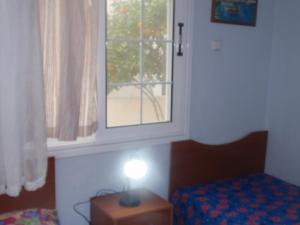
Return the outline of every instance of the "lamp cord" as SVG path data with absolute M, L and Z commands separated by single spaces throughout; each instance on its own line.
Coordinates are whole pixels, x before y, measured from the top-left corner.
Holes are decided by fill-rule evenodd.
M 73 205 L 73 208 L 74 212 L 83 218 L 87 224 L 92 225 L 91 222 L 85 214 L 78 209 L 79 206 L 84 205 L 90 203 L 90 200 L 85 200 L 87 201 L 78 202 Z M 96 195 L 92 196 L 95 197 L 104 196 L 110 194 L 116 193 L 119 192 L 113 189 L 102 189 L 98 191 L 97 191 Z M 124 186 L 123 189 L 124 191 Z
M 73 209 L 75 212 L 76 213 L 84 219 L 87 223 L 87 224 L 91 225 L 91 221 L 81 212 L 79 211 L 78 207 L 82 205 L 86 204 L 90 202 L 90 200 L 85 201 L 76 203 L 73 205 Z

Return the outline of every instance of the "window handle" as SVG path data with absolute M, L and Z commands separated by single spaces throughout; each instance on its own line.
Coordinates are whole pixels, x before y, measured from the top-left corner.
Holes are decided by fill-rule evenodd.
M 179 42 L 177 56 L 183 56 L 182 47 L 183 43 L 182 45 L 183 41 L 183 31 L 184 23 L 178 23 L 179 31 Z

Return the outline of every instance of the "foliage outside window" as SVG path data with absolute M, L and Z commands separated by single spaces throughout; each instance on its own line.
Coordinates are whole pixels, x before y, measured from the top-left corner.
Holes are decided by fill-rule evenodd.
M 132 125 L 136 125 L 171 121 L 172 83 L 173 41 L 173 4 L 172 0 L 107 0 L 107 23 L 106 46 L 107 99 L 107 126 L 112 127 Z

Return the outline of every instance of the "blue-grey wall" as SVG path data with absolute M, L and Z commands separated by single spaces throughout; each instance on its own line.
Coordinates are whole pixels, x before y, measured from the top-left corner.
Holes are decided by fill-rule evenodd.
M 296 0 L 284 0 L 286 1 L 276 0 L 273 40 L 273 47 L 270 70 L 270 78 L 268 109 L 268 128 L 270 132 L 269 141 L 267 163 L 267 172 L 290 182 L 300 185 L 300 46 L 299 42 L 300 38 L 300 24 L 299 26 L 300 15 L 299 11 L 300 5 L 300 1 Z
M 259 0 L 258 19 L 257 27 L 251 27 L 231 25 L 215 24 L 210 23 L 211 0 L 195 0 L 195 7 L 194 42 L 193 79 L 191 107 L 191 131 L 192 137 L 198 140 L 211 143 L 227 142 L 239 137 L 251 131 L 265 128 L 265 119 L 267 78 L 271 46 L 273 1 L 265 0 Z M 57 182 L 57 207 L 62 225 L 84 225 L 84 221 L 72 211 L 72 205 L 76 202 L 85 200 L 96 193 L 100 188 L 121 188 L 121 165 L 124 160 L 131 152 L 114 152 L 69 158 L 58 159 L 56 172 Z M 167 196 L 170 145 L 161 145 L 141 150 L 152 166 L 148 177 L 138 185 L 147 187 L 166 198 Z M 211 51 L 211 41 L 216 39 L 222 41 L 222 49 L 217 52 Z M 88 205 L 81 208 L 88 214 Z
M 252 131 L 256 130 L 265 129 L 265 121 L 268 75 L 271 47 L 273 15 L 273 1 L 265 0 L 259 1 L 257 23 L 257 27 L 251 27 L 231 25 L 213 24 L 209 22 L 211 2 L 210 0 L 200 1 L 196 0 L 195 14 L 194 45 L 192 92 L 191 121 L 191 137 L 197 140 L 208 143 L 221 143 L 236 139 Z M 221 40 L 221 51 L 211 51 L 211 40 Z
M 99 189 L 109 189 L 122 190 L 124 182 L 122 174 L 122 166 L 128 157 L 137 152 L 142 158 L 147 160 L 149 168 L 149 170 L 145 179 L 133 184 L 136 187 L 145 187 L 155 192 L 161 196 L 167 198 L 169 174 L 169 145 L 159 145 L 161 146 L 146 147 L 143 149 L 136 149 L 132 151 L 113 152 L 98 154 L 68 158 L 58 159 L 56 165 L 56 189 L 57 193 L 56 197 L 57 205 L 60 221 L 62 225 L 82 225 L 86 223 L 77 215 L 76 215 L 72 209 L 74 203 L 87 200 L 92 196 L 94 196 Z M 89 206 L 88 204 L 81 207 L 81 210 L 87 215 L 89 215 Z

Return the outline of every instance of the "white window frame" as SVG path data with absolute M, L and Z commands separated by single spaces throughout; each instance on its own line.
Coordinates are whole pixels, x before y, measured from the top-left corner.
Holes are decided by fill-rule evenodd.
M 161 144 L 166 144 L 177 140 L 181 140 L 189 138 L 190 108 L 192 61 L 193 26 L 193 12 L 194 0 L 176 0 L 175 10 L 174 33 L 175 44 L 174 45 L 174 71 L 177 69 L 173 74 L 172 121 L 167 123 L 166 122 L 160 123 L 124 127 L 106 128 L 106 92 L 105 49 L 106 39 L 105 35 L 100 35 L 105 33 L 105 21 L 106 9 L 105 0 L 100 0 L 100 10 L 99 49 L 98 53 L 99 57 L 98 73 L 99 77 L 97 82 L 98 88 L 99 103 L 98 128 L 96 134 L 90 137 L 80 138 L 76 141 L 72 142 L 64 142 L 51 139 L 48 140 L 48 151 L 50 156 L 63 157 L 67 157 L 102 152 L 143 148 L 146 146 Z M 178 22 L 182 22 L 185 24 L 183 28 L 183 44 L 182 48 L 184 54 L 181 58 L 177 56 L 178 44 Z

